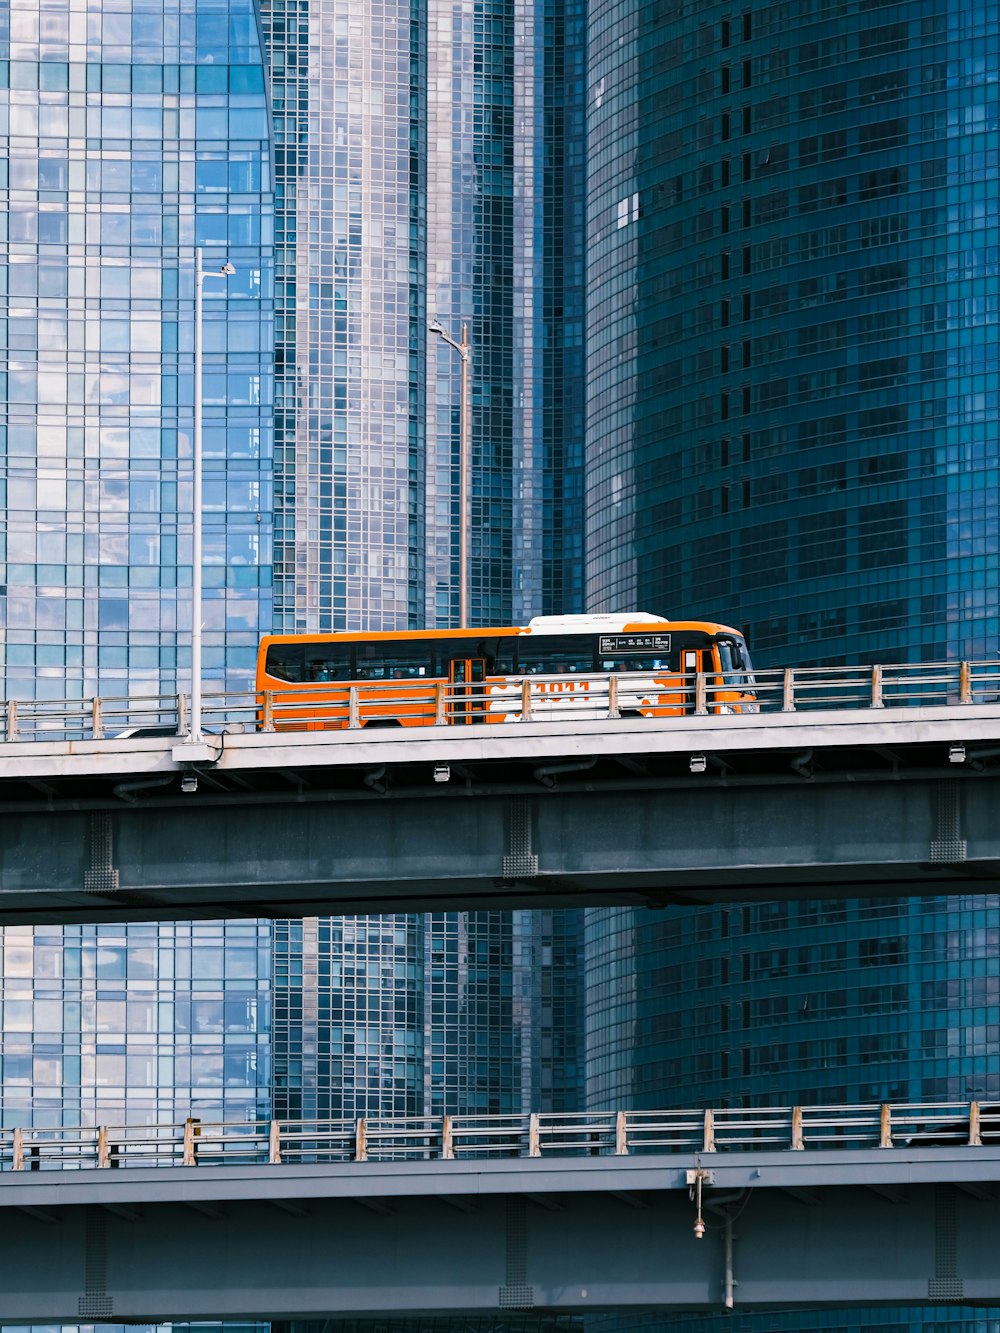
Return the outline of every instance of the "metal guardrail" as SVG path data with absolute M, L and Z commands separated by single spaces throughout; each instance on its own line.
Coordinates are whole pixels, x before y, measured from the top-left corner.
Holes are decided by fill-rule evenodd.
M 654 687 L 653 677 L 636 674 L 539 676 L 519 678 L 505 684 L 467 685 L 415 680 L 299 686 L 289 691 L 207 693 L 202 700 L 205 729 L 222 732 L 357 728 L 382 723 L 416 724 L 611 718 L 651 716 L 656 693 L 670 700 L 655 716 L 671 710 L 690 717 L 732 712 L 734 691 L 751 690 L 760 713 L 1000 703 L 1000 662 L 964 662 L 945 663 L 803 668 L 759 671 L 752 687 L 721 683 L 713 673 L 695 673 L 673 677 L 669 686 Z M 137 729 L 160 729 L 183 737 L 188 726 L 189 698 L 186 694 L 141 697 L 107 696 L 84 700 L 8 700 L 0 704 L 0 738 L 7 741 L 105 739 L 134 734 Z
M 465 1159 L 713 1153 L 781 1150 L 890 1149 L 955 1145 L 976 1146 L 1000 1140 L 1000 1105 L 974 1102 L 922 1104 L 563 1113 L 341 1120 L 212 1122 L 190 1116 L 183 1124 L 75 1127 L 56 1129 L 22 1128 L 0 1131 L 0 1172 L 176 1166 L 456 1160 Z

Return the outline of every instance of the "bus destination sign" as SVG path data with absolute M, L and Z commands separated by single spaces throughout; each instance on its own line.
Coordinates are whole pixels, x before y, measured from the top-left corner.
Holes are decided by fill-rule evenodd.
M 649 633 L 645 634 L 600 635 L 600 655 L 613 655 L 621 653 L 669 653 L 671 646 L 671 634 Z

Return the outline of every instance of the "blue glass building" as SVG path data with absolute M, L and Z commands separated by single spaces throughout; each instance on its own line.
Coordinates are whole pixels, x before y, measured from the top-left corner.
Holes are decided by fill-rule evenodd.
M 50 928 L 6 927 L 1 945 L 0 998 L 2 1032 L 0 1117 L 5 1127 L 177 1123 L 191 1113 L 206 1119 L 250 1120 L 270 1114 L 270 939 L 268 926 L 240 922 Z
M 589 594 L 591 606 L 646 605 L 672 613 L 692 610 L 747 627 L 759 663 L 991 656 L 997 649 L 996 439 L 997 197 L 995 189 L 997 36 L 992 6 L 925 2 L 870 6 L 801 0 L 731 7 L 671 0 L 666 4 L 598 3 L 591 11 Z
M 796 665 L 991 657 L 998 651 L 997 499 L 1000 422 L 996 357 L 1000 280 L 997 264 L 1000 42 L 995 6 L 934 1 L 874 5 L 812 0 L 727 5 L 674 0 L 597 0 L 591 9 L 589 228 L 588 599 L 595 611 L 633 604 L 672 615 L 701 615 L 744 627 L 758 663 Z M 993 897 L 745 905 L 729 908 L 587 914 L 587 1086 L 590 1105 L 677 1106 L 973 1099 L 1000 1095 L 1000 905 Z M 782 1328 L 970 1328 L 961 1313 L 913 1310 L 780 1317 Z M 670 1321 L 673 1328 L 706 1329 L 710 1317 Z
M 450 622 L 457 607 L 458 365 L 427 331 L 428 316 L 470 325 L 473 339 L 473 614 L 483 621 L 580 608 L 582 594 L 583 6 L 574 0 L 477 7 L 294 0 L 177 2 L 108 0 L 86 12 L 43 0 L 2 0 L 0 12 L 4 205 L 2 434 L 4 682 L 11 697 L 171 692 L 186 684 L 190 620 L 193 251 L 235 263 L 236 277 L 205 285 L 205 676 L 244 687 L 262 629 L 386 628 Z M 542 1052 L 574 1009 L 569 980 L 554 973 L 577 949 L 576 931 L 556 912 L 535 936 L 528 916 L 475 916 L 15 931 L 5 940 L 0 988 L 5 1124 L 174 1119 L 190 1111 L 217 1116 L 507 1109 L 573 1097 L 579 1065 L 549 1086 Z
M 472 344 L 471 623 L 511 623 L 546 610 L 580 610 L 582 594 L 583 148 L 583 7 L 575 0 L 487 4 L 355 4 L 348 0 L 266 0 L 263 19 L 270 49 L 276 148 L 276 625 L 287 630 L 390 629 L 455 624 L 458 608 L 459 358 L 426 327 L 434 316 L 457 338 L 466 322 Z M 543 1073 L 537 1052 L 551 1037 L 554 1007 L 542 1001 L 539 961 L 576 946 L 575 933 L 535 936 L 530 916 L 487 913 L 453 917 L 308 920 L 275 927 L 275 1108 L 284 1115 L 516 1110 L 532 1100 Z
M 472 624 L 520 623 L 546 609 L 579 610 L 582 575 L 581 531 L 583 318 L 583 105 L 584 9 L 576 0 L 549 4 L 528 0 L 460 6 L 432 1 L 429 11 L 428 74 L 426 309 L 457 336 L 466 321 L 472 346 L 472 481 L 470 503 L 470 615 Z M 427 445 L 425 624 L 455 624 L 457 611 L 459 394 L 457 355 L 439 345 L 429 347 L 426 387 Z
M 419 7 L 406 3 L 358 5 L 344 0 L 265 0 L 263 11 L 270 62 L 276 149 L 276 467 L 275 626 L 281 630 L 390 629 L 422 624 L 422 506 L 424 427 L 421 379 L 426 322 L 423 297 L 426 240 L 423 202 L 426 26 Z
M 189 662 L 191 562 L 191 475 L 194 248 L 233 260 L 236 276 L 205 286 L 205 673 L 244 687 L 251 674 L 258 628 L 270 618 L 272 325 L 271 320 L 271 150 L 261 42 L 253 4 L 235 1 L 173 10 L 159 2 L 84 20 L 62 6 L 14 2 L 4 6 L 3 92 L 3 383 L 2 412 L 4 684 L 12 697 L 172 692 Z
M 184 6 L 165 0 L 93 8 L 13 0 L 0 6 L 0 586 L 4 693 L 12 698 L 171 693 L 187 686 L 191 614 L 194 259 L 196 246 L 237 266 L 233 279 L 204 286 L 205 675 L 239 688 L 250 680 L 259 628 L 270 621 L 272 324 L 271 319 L 271 145 L 264 58 L 257 15 L 251 0 L 212 0 Z M 251 923 L 5 930 L 0 948 L 0 1118 L 5 1126 L 174 1121 L 188 1114 L 245 1119 L 269 1113 L 270 929 Z
M 454 624 L 458 611 L 459 360 L 426 326 L 438 317 L 456 338 L 466 322 L 472 345 L 471 623 L 511 623 L 546 611 L 579 608 L 582 601 L 583 330 L 584 12 L 579 0 L 527 0 L 482 7 L 404 0 L 360 6 L 345 0 L 266 0 L 263 13 L 271 63 L 276 163 L 276 625 L 286 630 L 386 629 Z

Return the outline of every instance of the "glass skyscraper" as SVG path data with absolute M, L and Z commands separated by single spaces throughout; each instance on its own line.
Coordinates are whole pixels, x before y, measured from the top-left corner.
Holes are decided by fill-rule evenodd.
M 998 651 L 998 222 L 1000 39 L 996 7 L 939 0 L 877 5 L 810 0 L 730 6 L 681 0 L 594 0 L 590 18 L 589 123 L 588 600 L 595 611 L 633 605 L 668 615 L 700 615 L 744 627 L 759 665 L 796 665 L 991 657 Z M 1000 1095 L 1000 904 L 995 896 L 754 904 L 735 907 L 587 913 L 587 1086 L 590 1105 L 675 1106 L 992 1099 Z M 970 1328 L 961 1312 L 911 1310 L 738 1319 L 740 1328 Z M 709 1316 L 668 1321 L 681 1330 L 715 1326 Z
M 291 632 L 449 626 L 458 620 L 460 358 L 427 328 L 435 317 L 456 340 L 467 323 L 471 342 L 470 622 L 519 623 L 541 612 L 580 609 L 582 599 L 584 20 L 579 0 L 487 4 L 271 0 L 263 8 L 271 60 L 276 149 L 276 625 Z M 517 1111 L 533 1099 L 543 1072 L 538 1052 L 553 1039 L 550 986 L 563 996 L 566 978 L 541 980 L 538 966 L 577 947 L 558 913 L 543 940 L 528 914 L 481 913 L 457 916 L 311 919 L 275 928 L 274 1101 L 279 1115 Z
M 2 420 L 4 680 L 9 696 L 56 698 L 175 690 L 189 661 L 194 248 L 233 260 L 236 276 L 205 286 L 205 664 L 208 674 L 243 686 L 250 679 L 258 628 L 270 617 L 272 328 L 271 319 L 271 149 L 261 38 L 251 0 L 171 7 L 165 0 L 101 11 L 13 0 L 2 7 L 2 254 L 4 367 Z
M 582 267 L 583 139 L 583 9 L 573 0 L 550 6 L 533 0 L 466 5 L 432 0 L 428 11 L 427 194 L 427 309 L 456 335 L 466 320 L 473 349 L 470 617 L 473 624 L 523 623 L 531 615 L 578 606 L 582 551 L 563 535 L 581 530 L 583 275 Z M 456 624 L 458 357 L 434 344 L 428 348 L 425 624 Z
M 3 931 L 0 988 L 3 1042 L 0 1057 L 0 1112 L 5 1127 L 176 1123 L 191 1114 L 206 1119 L 253 1120 L 270 1114 L 270 942 L 268 926 L 236 922 L 51 928 L 8 927 Z
M 453 355 L 426 332 L 429 313 L 471 325 L 473 344 L 473 613 L 497 621 L 576 606 L 581 596 L 583 17 L 576 0 L 492 11 L 322 4 L 105 5 L 77 18 L 71 5 L 32 6 L 4 5 L 6 149 L 4 486 L 6 689 L 12 697 L 171 692 L 186 685 L 190 623 L 193 250 L 235 263 L 236 277 L 205 282 L 205 670 L 207 678 L 245 686 L 259 632 L 270 628 L 273 549 L 276 626 L 292 630 L 449 623 L 455 612 L 458 402 Z M 575 947 L 558 913 L 536 941 L 528 917 L 487 913 L 469 917 L 211 926 L 70 931 L 63 964 L 51 961 L 61 936 L 15 932 L 5 979 L 8 1113 L 14 1118 L 171 1117 L 193 1102 L 252 1116 L 268 1108 L 272 976 L 275 1109 L 286 1113 L 520 1108 L 540 1070 L 531 1042 L 566 1005 L 560 981 L 554 1009 L 533 962 Z M 221 946 L 238 958 L 252 945 L 256 970 L 229 975 Z M 133 991 L 156 993 L 152 1019 Z
M 276 147 L 276 471 L 275 624 L 281 630 L 390 629 L 422 624 L 423 359 L 426 222 L 423 206 L 426 24 L 408 1 L 358 5 L 347 0 L 266 0 L 263 12 L 270 56 Z
M 591 10 L 588 595 L 594 609 L 635 603 L 670 613 L 694 611 L 747 627 L 759 663 L 993 656 L 998 648 L 997 360 L 1000 278 L 994 247 L 1000 206 L 996 189 L 998 40 L 993 6 L 936 1 L 871 6 L 824 0 L 742 5 L 600 1 Z
M 4 147 L 2 436 L 4 677 L 9 697 L 171 693 L 186 686 L 191 600 L 194 251 L 235 264 L 235 277 L 205 282 L 205 678 L 237 688 L 247 684 L 260 631 L 448 625 L 457 614 L 458 361 L 426 328 L 436 315 L 456 334 L 468 322 L 473 344 L 472 617 L 480 623 L 580 608 L 582 598 L 584 22 L 579 0 L 487 6 L 234 0 L 197 3 L 0 3 Z M 9 930 L 3 941 L 0 992 L 4 1123 L 34 1125 L 268 1116 L 519 1109 L 530 1103 L 571 1105 L 579 1075 L 571 965 L 579 941 L 567 914 L 478 915 Z M 549 1078 L 551 1048 L 567 1051 L 564 1074 Z
M 226 283 L 206 281 L 204 320 L 204 601 L 206 677 L 244 689 L 250 680 L 259 630 L 271 617 L 272 155 L 264 55 L 257 15 L 251 0 L 84 5 L 71 0 L 9 0 L 0 7 L 0 610 L 3 619 L 2 676 L 8 698 L 172 693 L 187 686 L 191 613 L 194 258 L 202 246 L 209 267 L 228 257 L 238 270 Z M 195 923 L 7 929 L 0 944 L 0 1118 L 5 1126 L 173 1122 L 187 1115 L 244 1120 L 270 1114 L 270 931 L 265 925 Z
M 271 145 L 263 49 L 256 12 L 250 0 L 87 7 L 13 0 L 2 7 L 2 255 L 2 542 L 5 688 L 12 698 L 172 692 L 186 686 L 191 608 L 194 250 L 233 261 L 237 271 L 226 285 L 206 283 L 204 326 L 205 674 L 245 688 L 260 628 L 270 617 L 272 324 L 271 319 Z M 189 1112 L 252 1118 L 269 1111 L 270 946 L 266 926 L 193 924 L 7 930 L 2 941 L 2 1114 L 5 1125 L 172 1120 Z
M 579 608 L 582 602 L 584 57 L 584 12 L 580 0 L 519 0 L 490 6 L 403 0 L 266 0 L 263 16 L 271 62 L 276 164 L 276 625 L 284 630 L 390 629 L 454 625 L 458 612 L 459 358 L 426 328 L 434 317 L 457 339 L 467 323 L 472 347 L 471 621 L 506 625 L 548 611 Z

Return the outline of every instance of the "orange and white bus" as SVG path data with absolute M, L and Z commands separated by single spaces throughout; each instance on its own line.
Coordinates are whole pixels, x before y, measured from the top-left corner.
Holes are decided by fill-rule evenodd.
M 340 727 L 488 723 L 557 716 L 595 717 L 757 712 L 752 666 L 744 637 L 735 629 L 704 621 L 671 621 L 645 612 L 620 615 L 541 616 L 523 627 L 268 636 L 259 645 L 256 685 L 263 704 L 259 725 L 266 729 L 327 729 Z

